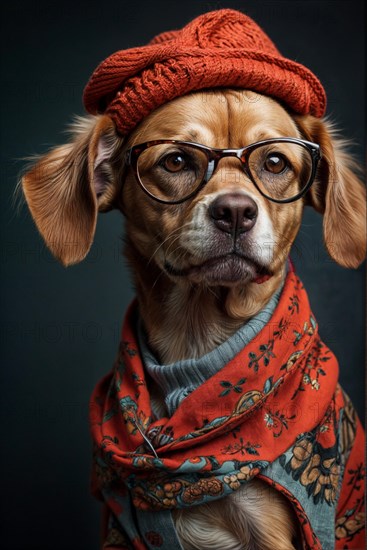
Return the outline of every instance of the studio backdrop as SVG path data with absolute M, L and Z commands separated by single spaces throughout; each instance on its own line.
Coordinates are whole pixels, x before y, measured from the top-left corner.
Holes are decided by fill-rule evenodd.
M 250 16 L 264 29 L 284 55 L 307 66 L 321 79 L 328 96 L 327 114 L 351 141 L 350 149 L 359 161 L 363 162 L 364 80 L 364 2 L 360 0 L 256 0 L 209 2 L 194 0 L 179 2 L 158 0 L 89 2 L 12 0 L 3 11 L 1 39 L 3 48 L 1 99 L 2 129 L 1 156 L 2 257 L 2 333 L 1 390 L 2 435 L 1 469 L 2 547 L 8 550 L 97 550 L 99 546 L 100 507 L 89 494 L 91 451 L 88 421 L 88 401 L 94 385 L 111 368 L 116 352 L 123 315 L 134 294 L 128 270 L 122 255 L 123 219 L 117 212 L 99 215 L 95 241 L 86 260 L 81 264 L 65 269 L 55 261 L 45 247 L 25 206 L 20 207 L 13 193 L 25 158 L 67 141 L 64 131 L 75 114 L 84 114 L 81 99 L 84 86 L 97 64 L 115 51 L 144 44 L 160 32 L 179 28 L 201 13 L 218 8 L 236 8 Z M 293 262 L 309 294 L 312 309 L 319 323 L 321 336 L 339 359 L 341 381 L 363 418 L 364 374 L 364 267 L 354 270 L 343 269 L 329 259 L 323 247 L 321 216 L 307 209 L 301 231 L 293 249 Z

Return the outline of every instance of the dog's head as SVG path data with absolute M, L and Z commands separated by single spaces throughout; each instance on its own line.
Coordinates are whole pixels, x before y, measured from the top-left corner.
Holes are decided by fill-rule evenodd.
M 191 288 L 215 292 L 231 318 L 245 319 L 258 311 L 278 286 L 284 274 L 286 259 L 301 222 L 303 206 L 308 203 L 324 215 L 324 237 L 329 254 L 342 266 L 357 267 L 365 256 L 365 191 L 353 172 L 353 162 L 322 118 L 326 107 L 326 97 L 320 81 L 307 68 L 283 57 L 259 26 L 247 16 L 234 10 L 219 10 L 199 16 L 179 31 L 163 33 L 144 46 L 114 53 L 97 67 L 84 90 L 84 106 L 94 116 L 78 121 L 73 142 L 48 153 L 24 178 L 23 186 L 32 214 L 49 248 L 66 265 L 81 261 L 92 244 L 98 210 L 119 209 L 126 215 L 126 252 L 132 266 L 140 300 L 150 292 L 157 304 L 171 294 L 171 302 L 184 308 Z M 186 300 L 179 301 L 177 292 L 186 292 Z
M 207 341 L 207 335 L 197 336 L 205 319 L 213 318 L 210 296 L 215 295 L 228 323 L 244 321 L 263 307 L 282 280 L 288 255 L 300 225 L 304 205 L 309 204 L 323 214 L 324 240 L 330 256 L 343 267 L 356 267 L 364 260 L 366 248 L 365 212 L 365 189 L 352 170 L 354 164 L 327 123 L 311 116 L 292 115 L 273 99 L 252 92 L 237 90 L 195 92 L 165 104 L 153 112 L 124 140 L 117 135 L 113 121 L 106 115 L 79 120 L 73 142 L 50 151 L 23 177 L 23 189 L 33 217 L 50 250 L 65 265 L 79 262 L 86 256 L 93 240 L 98 210 L 120 209 L 126 217 L 126 254 L 131 265 L 142 309 L 150 319 L 150 332 L 156 331 L 162 317 L 161 303 L 171 303 L 171 313 L 166 319 L 175 319 L 191 303 L 194 322 L 186 320 L 182 332 L 188 333 L 188 322 L 197 340 Z M 223 336 L 216 333 L 212 343 L 217 345 Z M 161 334 L 168 334 L 169 322 Z M 230 325 L 228 334 L 238 325 Z
M 41 159 L 23 178 L 24 192 L 36 224 L 52 252 L 65 266 L 84 259 L 92 243 L 98 212 L 118 207 L 126 216 L 129 254 L 154 270 L 159 270 L 176 283 L 187 282 L 194 284 L 234 286 L 263 281 L 281 271 L 300 224 L 303 206 L 308 203 L 324 214 L 324 234 L 326 247 L 334 260 L 345 267 L 357 267 L 365 256 L 365 202 L 364 189 L 351 169 L 354 165 L 334 137 L 329 125 L 311 116 L 292 116 L 276 101 L 253 92 L 226 90 L 193 93 L 170 102 L 150 114 L 126 140 L 117 137 L 113 123 L 106 115 L 80 120 L 71 144 L 57 148 Z M 320 146 L 322 159 L 318 160 L 297 140 L 307 140 Z M 316 170 L 314 183 L 304 196 L 290 202 L 280 202 L 297 196 L 313 175 L 313 163 Z M 204 145 L 202 149 L 169 140 Z M 278 138 L 291 138 L 294 142 L 272 142 Z M 228 150 L 219 159 L 218 149 Z

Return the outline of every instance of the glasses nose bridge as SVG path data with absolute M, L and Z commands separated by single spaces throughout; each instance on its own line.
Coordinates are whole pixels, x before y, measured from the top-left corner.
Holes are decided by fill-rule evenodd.
M 218 167 L 220 161 L 224 158 L 237 158 L 240 162 L 243 169 L 245 168 L 246 164 L 244 157 L 243 159 L 243 154 L 245 147 L 240 149 L 213 149 L 211 152 L 211 157 L 209 162 L 208 171 L 211 177 Z

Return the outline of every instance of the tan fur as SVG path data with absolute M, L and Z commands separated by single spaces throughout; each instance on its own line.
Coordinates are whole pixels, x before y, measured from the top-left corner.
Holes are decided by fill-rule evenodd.
M 41 159 L 23 179 L 24 193 L 37 225 L 51 251 L 66 265 L 80 261 L 88 253 L 95 229 L 97 210 L 120 209 L 126 216 L 126 254 L 132 270 L 142 316 L 151 346 L 163 364 L 190 357 L 199 357 L 213 349 L 229 337 L 247 320 L 261 310 L 278 287 L 285 273 L 285 262 L 300 225 L 304 204 L 308 202 L 324 215 L 324 237 L 329 254 L 341 265 L 356 268 L 364 258 L 366 249 L 365 211 L 365 190 L 353 172 L 353 163 L 328 123 L 310 117 L 292 117 L 275 100 L 250 92 L 227 90 L 194 93 L 166 104 L 147 117 L 125 142 L 116 135 L 111 121 L 106 117 L 88 118 L 78 126 L 73 142 L 56 149 Z M 321 144 L 323 156 L 315 183 L 306 198 L 286 205 L 275 204 L 263 198 L 242 170 L 237 159 L 223 159 L 207 185 L 191 200 L 177 206 L 163 206 L 147 197 L 139 188 L 131 171 L 125 171 L 124 152 L 134 144 L 161 138 L 193 141 L 217 148 L 240 148 L 261 139 L 281 136 L 304 138 Z M 176 526 L 185 549 L 210 549 L 286 550 L 294 548 L 292 540 L 296 534 L 293 513 L 284 497 L 255 479 L 226 499 L 175 513 Z M 173 277 L 163 268 L 166 260 L 181 268 L 200 265 L 202 260 L 194 245 L 189 249 L 185 243 L 201 235 L 194 218 L 197 212 L 204 212 L 210 198 L 227 191 L 248 193 L 256 199 L 262 220 L 269 220 L 261 242 L 252 243 L 273 276 L 261 285 L 249 281 L 212 285 L 204 276 L 195 274 L 185 277 Z M 102 176 L 107 180 L 103 192 L 98 198 L 93 190 Z M 153 387 L 155 398 L 159 398 L 159 390 Z M 271 252 L 266 260 L 266 246 Z
M 326 247 L 331 257 L 340 265 L 350 268 L 356 268 L 366 258 L 366 200 L 365 187 L 360 184 L 357 174 L 360 170 L 357 164 L 346 150 L 347 142 L 340 138 L 330 122 L 326 121 L 321 121 L 312 117 L 297 118 L 296 121 L 304 135 L 321 146 L 323 157 L 320 165 L 318 181 L 313 185 L 309 196 L 311 205 L 318 211 L 323 214 L 324 238 Z
M 81 261 L 89 251 L 94 236 L 98 209 L 96 196 L 93 190 L 94 162 L 97 152 L 97 146 L 100 136 L 106 136 L 114 130 L 111 120 L 107 117 L 89 117 L 84 119 L 79 118 L 73 127 L 74 138 L 71 143 L 56 148 L 43 157 L 39 161 L 22 179 L 22 184 L 26 200 L 39 230 L 53 254 L 66 266 Z M 114 148 L 121 141 L 115 138 Z
M 181 543 L 185 550 L 209 549 L 216 550 L 294 550 L 295 548 L 291 541 L 297 538 L 294 516 L 289 504 L 279 492 L 259 480 L 253 480 L 225 499 L 183 510 L 176 510 L 173 515 Z

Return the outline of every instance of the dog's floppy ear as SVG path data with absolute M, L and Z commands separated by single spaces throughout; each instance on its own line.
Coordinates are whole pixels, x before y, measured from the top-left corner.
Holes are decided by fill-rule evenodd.
M 39 159 L 37 163 L 22 177 L 22 185 L 25 197 L 36 224 L 49 249 L 65 265 L 73 264 L 82 260 L 89 251 L 94 235 L 98 209 L 107 210 L 112 200 L 113 189 L 111 183 L 112 173 L 108 163 L 115 150 L 118 142 L 113 123 L 108 116 L 78 118 L 73 127 L 73 140 L 68 144 L 57 147 Z
M 316 179 L 309 192 L 306 199 L 311 206 L 324 215 L 323 222 L 325 244 L 329 254 L 337 263 L 344 267 L 355 268 L 363 261 L 366 255 L 366 192 L 365 187 L 356 175 L 358 168 L 357 164 L 346 151 L 345 142 L 338 138 L 335 131 L 330 123 L 310 116 L 308 117 L 297 117 L 296 121 L 300 128 L 305 138 L 320 145 L 322 154 Z

